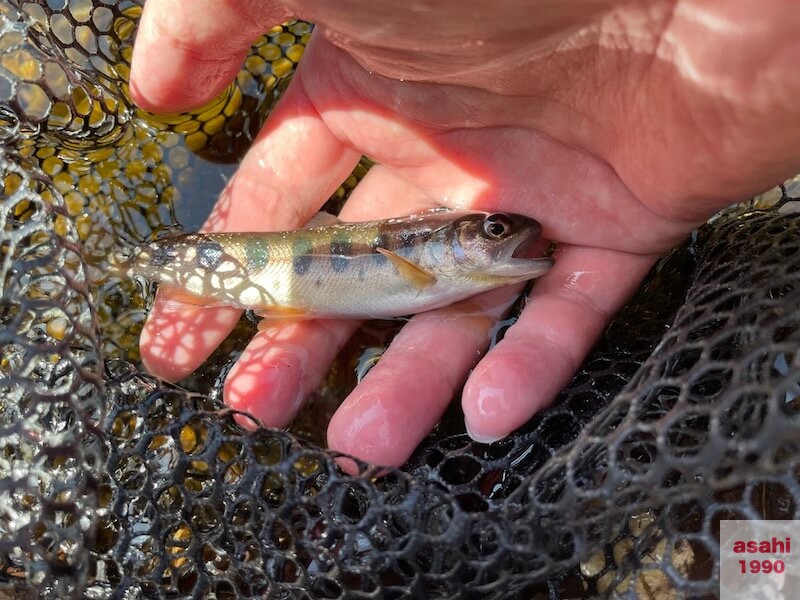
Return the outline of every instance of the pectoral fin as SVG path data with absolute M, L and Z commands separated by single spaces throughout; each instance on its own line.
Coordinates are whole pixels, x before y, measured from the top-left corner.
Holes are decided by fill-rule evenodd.
M 401 275 L 415 286 L 421 290 L 426 288 L 436 282 L 436 277 L 431 273 L 391 251 L 381 248 L 376 248 L 377 252 L 383 255 L 397 268 Z

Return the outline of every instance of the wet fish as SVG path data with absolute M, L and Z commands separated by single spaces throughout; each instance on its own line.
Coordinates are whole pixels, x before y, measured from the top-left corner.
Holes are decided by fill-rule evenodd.
M 533 219 L 514 214 L 435 210 L 406 217 L 359 223 L 341 223 L 332 215 L 318 216 L 305 230 L 252 233 L 195 233 L 170 236 L 136 247 L 123 266 L 128 274 L 156 282 L 177 300 L 204 306 L 231 306 L 254 310 L 265 316 L 390 318 L 438 308 L 487 290 L 539 277 L 553 265 L 548 258 L 531 259 L 522 257 L 541 234 L 541 225 Z M 319 225 L 323 217 L 329 224 Z

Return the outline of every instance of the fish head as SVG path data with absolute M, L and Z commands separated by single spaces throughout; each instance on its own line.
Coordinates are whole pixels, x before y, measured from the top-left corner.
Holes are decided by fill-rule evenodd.
M 500 279 L 509 283 L 531 279 L 541 276 L 549 270 L 554 262 L 548 258 L 527 258 L 528 254 L 537 240 L 541 238 L 542 228 L 539 222 L 532 218 L 523 215 L 510 213 L 474 213 L 458 218 L 452 224 L 449 239 L 455 270 L 470 279 Z

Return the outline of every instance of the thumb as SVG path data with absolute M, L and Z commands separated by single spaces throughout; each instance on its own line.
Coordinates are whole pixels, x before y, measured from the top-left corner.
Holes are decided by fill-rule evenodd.
M 193 0 L 189 2 L 170 0 L 148 0 L 145 4 L 133 52 L 130 82 L 131 97 L 142 108 L 156 112 L 173 112 L 199 106 L 219 93 L 233 78 L 240 68 L 250 45 L 256 37 L 289 17 L 289 10 L 278 2 L 258 0 Z

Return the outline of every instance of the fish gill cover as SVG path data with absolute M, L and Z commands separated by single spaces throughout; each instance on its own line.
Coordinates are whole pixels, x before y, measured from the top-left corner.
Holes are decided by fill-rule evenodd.
M 207 160 L 236 162 L 298 61 L 312 27 L 299 21 L 274 29 L 257 40 L 236 82 L 213 103 L 193 113 L 157 118 L 132 108 L 126 86 L 132 40 L 141 6 L 137 2 L 0 0 L 0 577 L 8 595 L 50 597 L 501 598 L 625 596 L 652 597 L 715 596 L 718 592 L 718 526 L 720 518 L 797 518 L 800 428 L 800 216 L 791 203 L 800 193 L 797 181 L 781 187 L 773 209 L 729 212 L 702 229 L 689 244 L 663 261 L 615 322 L 557 402 L 509 438 L 488 447 L 468 440 L 456 415 L 446 418 L 403 468 L 383 477 L 343 475 L 330 454 L 295 434 L 273 430 L 243 431 L 219 402 L 217 383 L 237 351 L 234 341 L 194 391 L 160 382 L 140 370 L 135 342 L 147 309 L 142 292 L 105 269 L 111 250 L 173 225 L 181 201 Z M 373 346 L 362 354 L 362 367 L 376 354 Z

